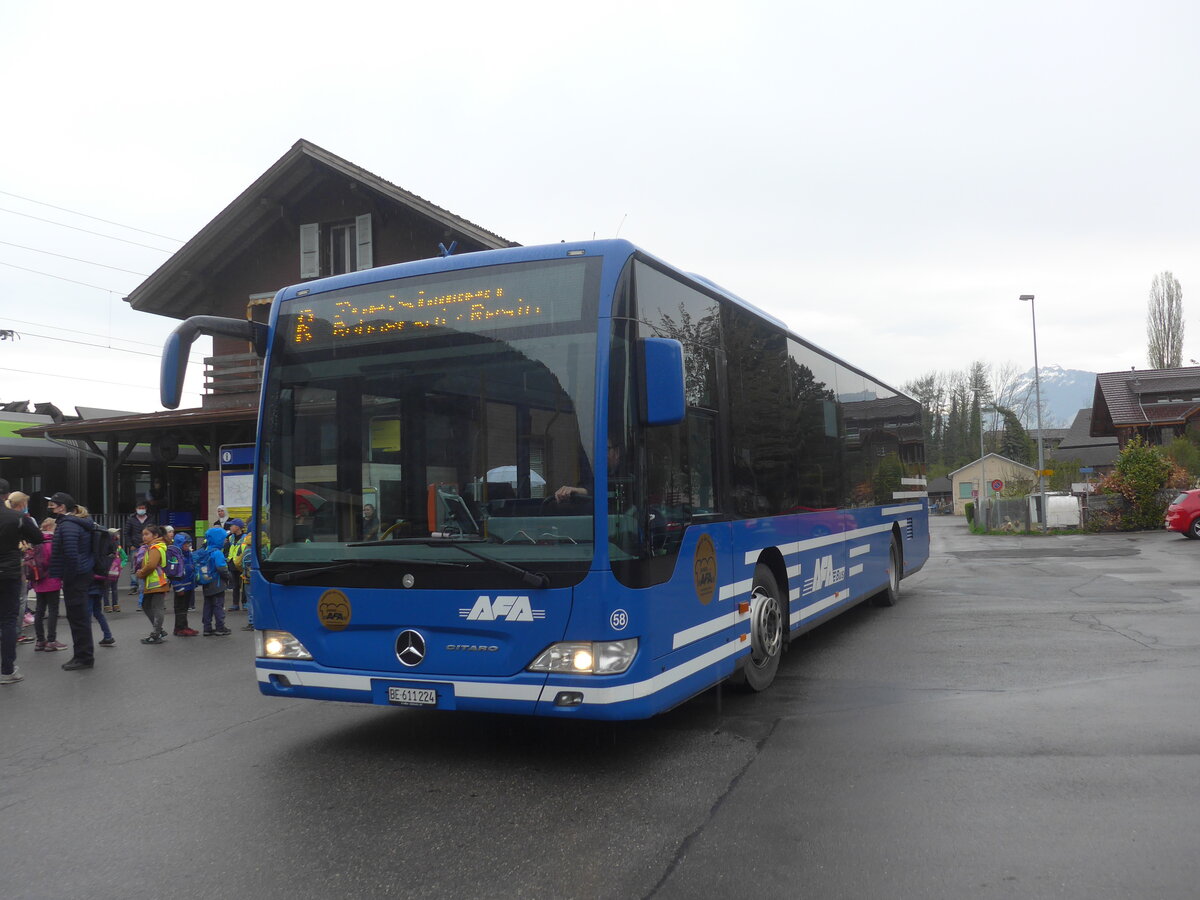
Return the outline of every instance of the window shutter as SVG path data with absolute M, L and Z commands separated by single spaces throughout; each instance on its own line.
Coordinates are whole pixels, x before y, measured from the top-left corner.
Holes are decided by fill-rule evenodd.
M 366 214 L 356 217 L 356 229 L 357 253 L 356 264 L 357 270 L 373 268 L 372 223 L 370 214 Z
M 302 279 L 319 277 L 320 273 L 319 246 L 319 224 L 313 223 L 300 225 L 300 254 L 301 258 L 300 275 Z

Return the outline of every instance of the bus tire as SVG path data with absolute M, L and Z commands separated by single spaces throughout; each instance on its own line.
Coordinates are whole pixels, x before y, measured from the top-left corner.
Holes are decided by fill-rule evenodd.
M 888 579 L 887 586 L 873 598 L 874 605 L 882 607 L 890 607 L 896 605 L 900 596 L 900 585 L 902 573 L 902 555 L 896 540 L 893 536 L 890 547 L 887 573 Z
M 782 653 L 786 630 L 785 611 L 776 579 L 768 566 L 761 564 L 756 565 L 751 593 L 750 630 L 751 652 L 744 659 L 741 669 L 731 677 L 731 683 L 748 691 L 759 692 L 769 687 L 775 678 Z

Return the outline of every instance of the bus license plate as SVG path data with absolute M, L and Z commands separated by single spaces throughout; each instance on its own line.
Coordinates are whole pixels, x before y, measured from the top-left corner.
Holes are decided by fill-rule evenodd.
M 388 686 L 388 702 L 394 704 L 412 706 L 437 706 L 437 693 L 435 689 L 412 688 L 393 686 Z

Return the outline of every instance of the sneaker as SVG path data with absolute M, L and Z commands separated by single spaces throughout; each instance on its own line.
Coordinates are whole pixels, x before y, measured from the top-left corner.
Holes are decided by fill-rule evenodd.
M 242 609 L 241 608 L 240 606 L 234 605 L 229 608 L 229 611 L 234 612 L 238 612 Z
M 34 651 L 45 651 L 46 646 L 44 641 L 35 641 Z
M 141 639 L 141 643 L 146 644 L 160 644 L 165 642 L 164 638 L 155 633 L 145 638 Z
M 121 609 L 119 605 L 115 604 L 111 607 L 111 612 L 116 613 L 122 612 L 121 611 Z
M 133 587 L 129 589 L 128 594 L 130 595 L 134 595 L 138 594 L 139 590 L 137 587 Z
M 242 630 L 245 631 L 251 632 L 255 630 L 255 626 L 248 623 L 242 627 Z
M 160 628 L 156 630 L 155 634 L 161 638 L 165 638 L 167 633 L 164 629 Z
M 11 684 L 19 682 L 23 680 L 23 676 L 18 667 L 14 666 L 13 672 L 9 674 L 0 674 L 0 684 Z
M 203 636 L 212 636 L 217 633 L 210 629 L 205 629 L 203 632 Z
M 62 669 L 69 671 L 88 668 L 87 669 L 93 668 L 94 662 L 84 662 L 74 658 L 62 665 Z
M 115 645 L 115 639 L 112 637 L 107 637 L 99 641 L 99 645 L 105 647 L 111 647 Z
M 213 634 L 217 636 L 227 636 L 232 634 L 232 630 L 223 627 L 218 629 L 214 630 Z
M 45 649 L 48 651 L 55 651 L 67 649 L 67 645 L 56 640 L 46 641 Z
M 110 606 L 104 606 L 103 608 L 103 612 L 106 613 L 112 613 L 114 609 Z
M 27 635 L 20 635 L 17 639 L 16 643 L 19 645 L 21 644 L 36 643 L 35 638 Z
M 196 636 L 200 633 L 193 628 L 183 628 L 181 629 L 175 629 L 173 633 L 176 636 L 183 636 L 187 637 Z

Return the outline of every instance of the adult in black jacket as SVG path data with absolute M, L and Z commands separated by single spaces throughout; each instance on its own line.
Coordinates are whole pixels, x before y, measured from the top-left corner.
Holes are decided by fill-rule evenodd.
M 9 491 L 9 484 L 0 478 L 0 683 L 14 683 L 22 679 L 15 666 L 16 647 L 21 609 L 21 566 L 22 552 L 19 545 L 22 540 L 36 545 L 42 542 L 41 532 L 35 521 L 23 510 L 13 510 L 6 505 Z
M 47 499 L 49 512 L 57 519 L 52 546 L 49 571 L 52 577 L 61 578 L 65 606 L 73 641 L 73 657 L 61 667 L 67 670 L 92 668 L 94 664 L 94 648 L 88 590 L 94 579 L 93 533 L 98 528 L 83 507 L 79 507 L 71 496 L 59 491 Z

